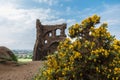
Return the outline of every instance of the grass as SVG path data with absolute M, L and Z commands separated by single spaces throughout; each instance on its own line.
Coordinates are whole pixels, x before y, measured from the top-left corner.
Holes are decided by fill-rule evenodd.
M 24 65 L 28 64 L 27 63 L 32 61 L 32 59 L 18 59 L 17 66 Z
M 32 61 L 32 59 L 18 59 L 18 62 L 28 62 Z

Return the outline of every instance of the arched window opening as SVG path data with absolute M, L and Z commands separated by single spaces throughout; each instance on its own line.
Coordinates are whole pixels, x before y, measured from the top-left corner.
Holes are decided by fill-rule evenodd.
M 60 36 L 61 35 L 61 31 L 62 30 L 58 29 L 56 31 L 56 36 Z
M 50 37 L 52 37 L 52 33 L 51 32 L 47 35 Z
M 49 41 L 45 40 L 44 43 L 47 44 L 48 42 Z

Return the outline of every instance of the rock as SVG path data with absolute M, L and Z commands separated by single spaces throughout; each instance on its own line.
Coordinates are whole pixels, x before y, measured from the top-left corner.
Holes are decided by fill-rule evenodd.
M 3 46 L 0 46 L 0 62 L 13 61 L 17 61 L 17 58 L 16 57 L 11 50 Z

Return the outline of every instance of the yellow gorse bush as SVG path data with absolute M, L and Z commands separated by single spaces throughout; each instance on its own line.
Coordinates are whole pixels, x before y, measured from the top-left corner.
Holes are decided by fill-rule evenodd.
M 103 23 L 103 24 L 96 28 L 96 26 L 94 26 L 100 22 L 100 18 L 98 15 L 94 15 L 84 20 L 79 24 L 72 25 L 69 29 L 69 34 L 70 38 L 66 38 L 62 43 L 61 41 L 57 49 L 57 50 L 54 54 L 50 55 L 47 56 L 47 60 L 45 63 L 44 69 L 36 76 L 35 80 L 120 80 L 120 41 L 118 40 L 109 33 L 107 29 L 107 23 Z M 73 41 L 72 39 L 74 38 L 75 40 Z

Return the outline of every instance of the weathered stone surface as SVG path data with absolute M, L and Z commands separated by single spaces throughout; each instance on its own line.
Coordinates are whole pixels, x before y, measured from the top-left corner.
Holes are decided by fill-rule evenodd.
M 14 56 L 13 52 L 9 49 L 3 46 L 0 46 L 0 62 L 3 61 L 9 61 L 13 60 L 13 56 Z
M 38 20 L 40 19 L 37 19 L 36 24 L 37 33 L 36 36 L 36 40 L 34 48 L 33 56 L 33 60 L 41 60 L 45 58 L 46 55 L 47 57 L 47 55 L 52 53 L 56 50 L 58 45 L 60 41 L 64 40 L 66 37 L 65 33 L 66 25 L 65 23 L 57 25 L 42 25 L 40 21 Z

